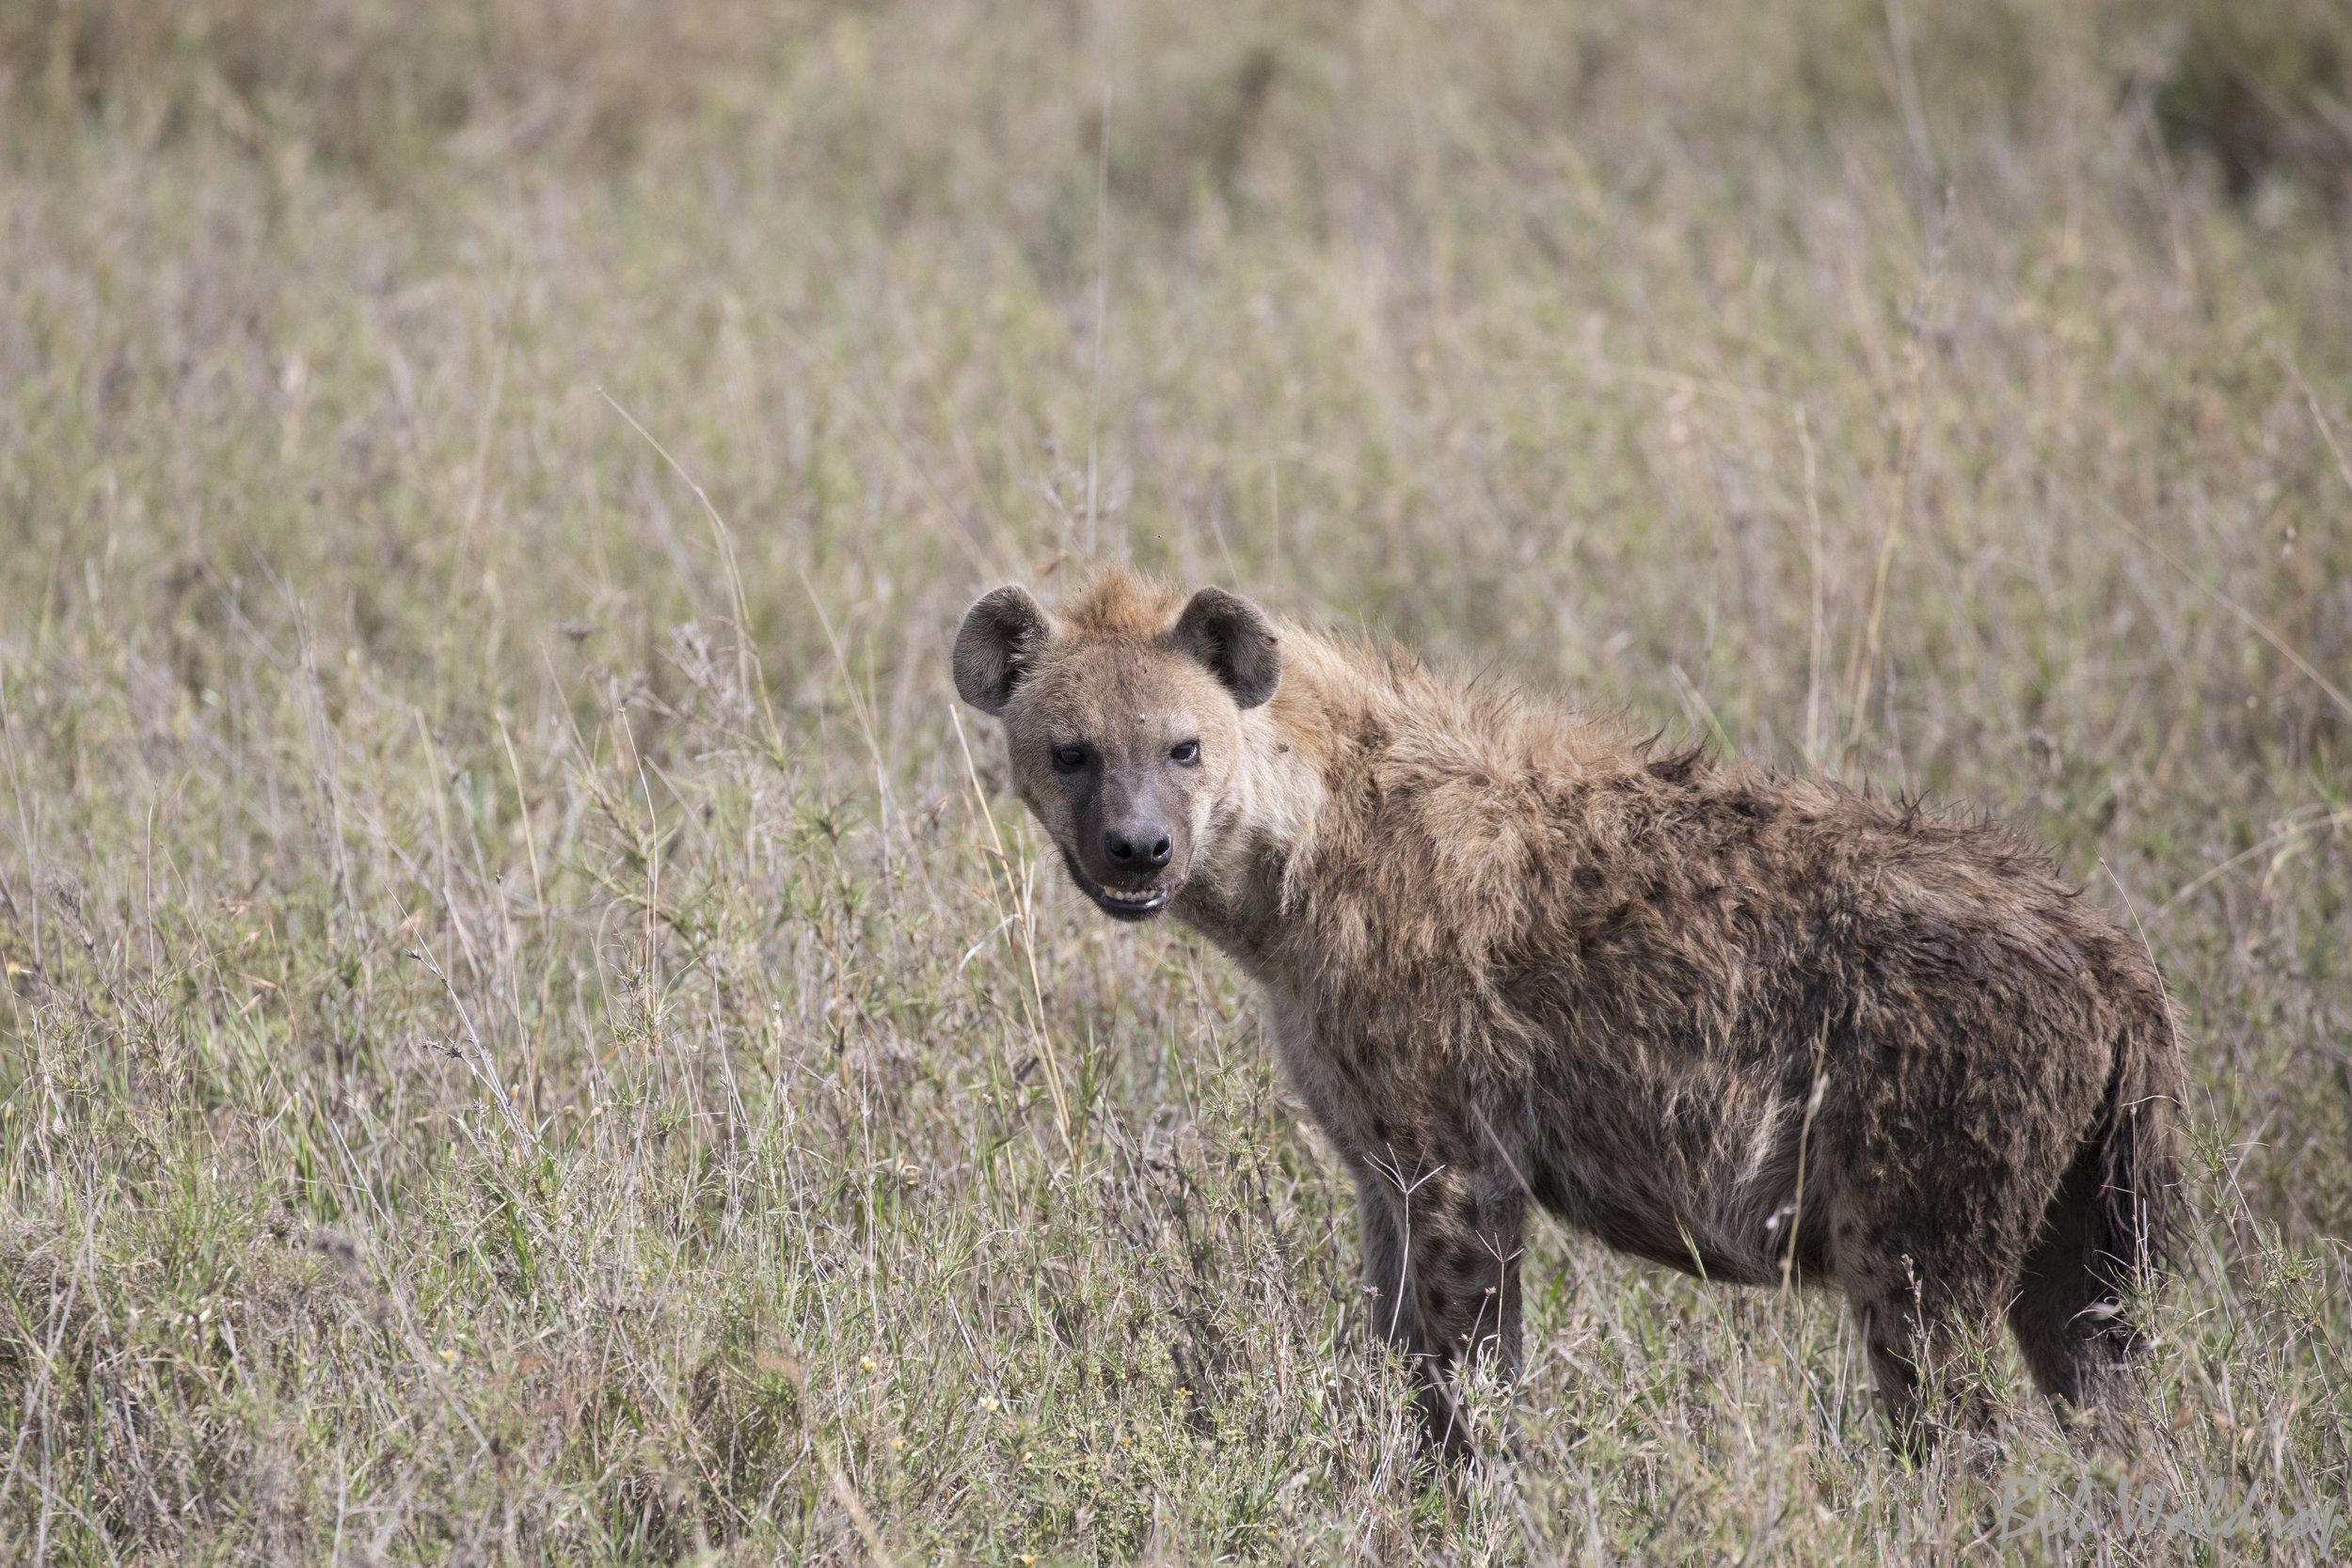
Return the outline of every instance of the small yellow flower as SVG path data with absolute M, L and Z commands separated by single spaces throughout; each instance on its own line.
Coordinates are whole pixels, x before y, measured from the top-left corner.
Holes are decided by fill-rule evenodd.
M 979 1408 L 984 1411 L 993 1412 L 999 1408 L 999 1402 L 993 1396 L 981 1398 L 978 1402 Z
M 871 1357 L 866 1357 L 861 1360 L 862 1369 L 868 1372 L 875 1370 L 876 1364 Z
M 895 1436 L 890 1439 L 890 1448 L 895 1450 L 903 1450 L 906 1445 L 903 1437 Z
M 1037 1557 L 1032 1553 L 1019 1554 L 1018 1560 L 1025 1565 L 1034 1564 Z

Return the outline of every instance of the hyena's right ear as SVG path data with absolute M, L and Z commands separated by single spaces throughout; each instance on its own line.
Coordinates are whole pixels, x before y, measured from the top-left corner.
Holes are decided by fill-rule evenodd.
M 991 716 L 1002 712 L 1027 666 L 1050 637 L 1050 626 L 1043 611 L 1024 589 L 1008 585 L 984 595 L 973 605 L 962 621 L 951 657 L 958 694 L 967 703 Z

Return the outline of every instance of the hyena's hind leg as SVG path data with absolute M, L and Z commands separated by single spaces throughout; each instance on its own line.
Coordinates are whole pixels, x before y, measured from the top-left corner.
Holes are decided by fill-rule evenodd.
M 2142 1339 L 2124 1290 L 2139 1260 L 2111 1256 L 2104 1220 L 2106 1209 L 2099 1148 L 2087 1142 L 2051 1199 L 2039 1235 L 2024 1263 L 2008 1319 L 2033 1380 L 2070 1428 L 2089 1427 L 2102 1443 L 2121 1441 L 2128 1431 Z
M 1895 1446 L 1916 1460 L 1924 1458 L 1941 1433 L 1950 1430 L 1974 1437 L 1991 1436 L 1997 1420 L 1984 1365 L 2037 1217 L 2024 1209 L 2010 1214 L 1993 1192 L 1975 1212 L 1946 1215 L 1928 1203 L 1887 1205 L 1881 1192 L 1873 1212 L 1839 1221 L 1836 1271 L 1866 1348 Z
M 1923 1460 L 1932 1447 L 1928 1404 L 1930 1376 L 1946 1374 L 1950 1365 L 1955 1326 L 1947 1315 L 1927 1307 L 1910 1282 L 1899 1276 L 1889 1279 L 1848 1280 L 1848 1304 L 1864 1346 L 1888 1425 L 1890 1443 L 1915 1462 Z

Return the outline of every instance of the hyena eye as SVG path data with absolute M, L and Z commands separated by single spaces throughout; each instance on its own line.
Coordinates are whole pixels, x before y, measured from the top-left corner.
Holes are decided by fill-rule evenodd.
M 1077 770 L 1084 764 L 1085 754 L 1083 748 L 1073 745 L 1055 747 L 1050 754 L 1057 770 L 1067 773 Z
M 1180 764 L 1189 764 L 1197 761 L 1200 752 L 1200 744 L 1198 740 L 1187 740 L 1174 745 L 1169 753 L 1170 759 Z

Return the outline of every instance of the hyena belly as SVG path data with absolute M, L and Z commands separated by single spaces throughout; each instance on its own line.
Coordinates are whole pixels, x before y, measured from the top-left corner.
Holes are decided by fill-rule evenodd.
M 1827 1202 L 1817 1173 L 1812 1212 L 1796 1197 L 1804 1120 L 1804 1098 L 1718 1063 L 1703 1073 L 1664 1073 L 1605 1068 L 1588 1061 L 1551 1066 L 1532 1091 L 1523 1131 L 1530 1195 L 1546 1210 L 1617 1249 L 1714 1282 L 1776 1284 L 1786 1262 L 1795 1277 L 1819 1277 L 1826 1272 Z
M 1565 1038 L 1508 1076 L 1480 1072 L 1441 1044 L 1340 1023 L 1348 1009 L 1267 986 L 1267 1017 L 1284 1076 L 1361 1183 L 1403 1199 L 1418 1180 L 1459 1169 L 1481 1169 L 1534 1205 L 1619 1250 L 1721 1283 L 1776 1284 L 1786 1259 L 1799 1278 L 1825 1275 L 1828 1204 L 1818 1175 L 1812 1212 L 1793 1199 L 1804 1130 L 1805 1088 L 1759 1062 L 1694 1059 L 1675 1050 L 1596 1054 Z M 1803 1056 L 1802 1041 L 1783 1054 Z

